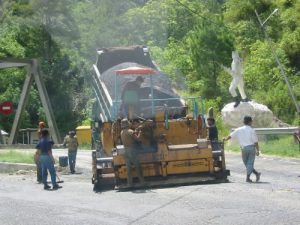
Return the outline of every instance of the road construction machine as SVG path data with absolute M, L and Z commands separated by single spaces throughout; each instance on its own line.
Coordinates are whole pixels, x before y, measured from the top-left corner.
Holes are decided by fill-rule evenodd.
M 93 108 L 92 129 L 92 137 L 94 149 L 92 153 L 92 166 L 93 174 L 92 181 L 95 189 L 108 188 L 127 188 L 127 172 L 124 147 L 120 137 L 122 119 L 127 117 L 133 129 L 142 129 L 138 150 L 138 157 L 145 181 L 145 185 L 149 187 L 169 185 L 182 185 L 214 180 L 226 180 L 230 170 L 226 170 L 223 142 L 218 143 L 219 148 L 212 149 L 212 145 L 207 139 L 206 117 L 203 106 L 203 97 L 180 97 L 172 87 L 171 83 L 166 74 L 160 71 L 151 58 L 147 46 L 134 46 L 118 48 L 103 48 L 97 50 L 97 61 L 93 66 L 94 70 L 93 79 L 93 89 L 96 97 Z M 139 90 L 138 110 L 133 111 L 124 111 L 124 100 L 121 95 L 127 83 L 135 80 L 137 76 L 142 76 L 144 81 Z M 133 168 L 133 187 L 140 188 L 135 168 Z

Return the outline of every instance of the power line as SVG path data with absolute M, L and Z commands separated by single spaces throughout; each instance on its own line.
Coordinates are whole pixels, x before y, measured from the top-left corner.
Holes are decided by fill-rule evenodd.
M 192 13 L 202 18 L 202 19 L 207 21 L 211 23 L 212 24 L 218 25 L 218 26 L 221 24 L 218 24 L 215 22 L 203 16 L 197 12 L 193 10 L 189 7 L 181 2 L 182 1 L 177 0 L 173 0 L 176 2 L 180 5 L 185 8 Z M 223 22 L 223 26 L 227 29 L 230 30 L 229 26 L 228 28 Z

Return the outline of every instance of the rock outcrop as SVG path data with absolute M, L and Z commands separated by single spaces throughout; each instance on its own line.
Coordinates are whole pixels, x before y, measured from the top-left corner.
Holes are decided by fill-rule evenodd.
M 259 128 L 260 127 L 274 127 L 274 116 L 271 110 L 266 106 L 262 104 L 257 103 L 254 101 L 250 101 L 248 102 L 241 102 L 235 109 L 234 105 L 235 103 L 233 102 L 226 105 L 224 107 L 221 111 L 222 118 L 224 122 L 224 124 L 230 127 L 235 128 L 243 125 L 243 119 L 245 115 L 250 115 L 253 119 L 253 127 Z

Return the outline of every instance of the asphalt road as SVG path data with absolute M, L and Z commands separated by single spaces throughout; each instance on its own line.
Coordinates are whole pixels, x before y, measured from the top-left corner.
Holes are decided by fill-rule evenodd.
M 80 224 L 84 225 L 91 224 L 99 225 L 122 224 L 148 225 L 169 224 L 175 225 L 224 224 L 233 225 L 244 224 L 300 224 L 300 160 L 265 157 L 259 157 L 256 161 L 256 169 L 262 173 L 261 183 L 245 183 L 245 171 L 239 154 L 227 153 L 227 166 L 231 171 L 230 182 L 218 184 L 204 184 L 166 188 L 162 188 L 122 192 L 113 190 L 97 193 L 93 192 L 93 187 L 91 183 L 90 152 L 79 153 L 77 174 L 71 175 L 64 171 L 59 173 L 60 179 L 64 180 L 63 188 L 56 191 L 44 191 L 42 185 L 35 183 L 35 174 L 31 172 L 24 175 L 16 175 L 0 174 L 0 224 L 7 225 L 28 224 L 33 225 Z M 60 156 L 64 151 L 57 151 Z

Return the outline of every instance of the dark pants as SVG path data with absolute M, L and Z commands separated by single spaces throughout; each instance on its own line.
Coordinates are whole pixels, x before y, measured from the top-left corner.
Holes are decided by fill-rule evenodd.
M 75 173 L 75 169 L 76 161 L 77 151 L 70 151 L 72 152 L 68 152 L 69 164 L 70 169 L 71 173 Z
M 128 186 L 132 186 L 132 179 L 133 181 L 132 174 L 132 165 L 135 167 L 138 177 L 140 181 L 140 183 L 144 184 L 144 179 L 142 171 L 142 168 L 139 162 L 136 151 L 137 150 L 133 149 L 129 148 L 131 149 L 125 149 L 125 156 L 127 171 L 127 182 Z
M 211 144 L 212 148 L 213 151 L 217 151 L 221 150 L 221 148 L 220 144 L 218 140 L 211 140 Z

